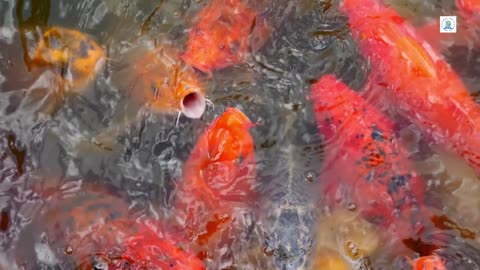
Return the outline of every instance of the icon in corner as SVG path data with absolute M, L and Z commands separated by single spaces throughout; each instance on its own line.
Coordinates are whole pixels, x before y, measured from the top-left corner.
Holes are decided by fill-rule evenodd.
M 457 27 L 456 20 L 456 16 L 440 16 L 440 33 L 456 33 Z

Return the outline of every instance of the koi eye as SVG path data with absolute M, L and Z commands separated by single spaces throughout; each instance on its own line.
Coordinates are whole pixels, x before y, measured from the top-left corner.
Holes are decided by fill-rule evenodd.
M 237 164 L 242 164 L 243 160 L 244 162 L 244 156 L 242 154 L 238 157 L 237 162 Z

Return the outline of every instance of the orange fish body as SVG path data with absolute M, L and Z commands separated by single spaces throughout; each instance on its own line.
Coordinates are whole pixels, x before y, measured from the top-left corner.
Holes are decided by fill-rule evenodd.
M 205 109 L 206 103 L 204 87 L 202 83 L 197 77 L 194 70 L 181 62 L 179 53 L 170 45 L 162 44 L 159 48 L 145 50 L 140 59 L 134 64 L 136 80 L 138 80 L 133 89 L 135 95 L 145 102 L 149 104 L 154 111 L 171 113 L 181 112 L 186 116 L 192 118 L 200 118 Z
M 323 136 L 326 146 L 326 154 L 323 170 L 320 179 L 324 188 L 322 193 L 330 206 L 340 203 L 343 207 L 355 207 L 366 220 L 386 229 L 392 229 L 400 239 L 415 234 L 417 223 L 425 220 L 417 210 L 423 208 L 423 196 L 425 189 L 424 184 L 407 158 L 404 148 L 397 142 L 392 129 L 392 123 L 380 112 L 371 106 L 358 94 L 339 81 L 332 75 L 326 75 L 313 85 L 311 97 L 319 130 Z
M 99 71 L 103 68 L 105 61 L 105 52 L 92 38 L 87 35 L 76 30 L 68 29 L 60 27 L 53 27 L 44 33 L 42 39 L 40 40 L 32 58 L 32 65 L 38 67 L 50 67 L 61 79 L 66 90 L 77 92 L 81 91 L 86 84 L 94 78 Z
M 248 7 L 244 0 L 212 0 L 212 2 L 199 13 L 199 21 L 190 31 L 185 52 L 182 57 L 186 63 L 206 73 L 210 73 L 214 70 L 223 68 L 240 63 L 244 60 L 250 49 L 261 46 L 265 42 L 268 35 L 268 30 L 265 22 L 260 20 L 254 10 Z M 257 33 L 260 41 L 252 40 Z
M 419 258 L 418 258 L 411 262 L 411 264 L 413 268 L 413 270 L 448 270 L 446 267 L 442 258 L 437 255 L 433 254 L 435 255 L 423 256 Z
M 199 270 L 204 269 L 201 261 L 187 251 L 180 249 L 177 245 L 180 239 L 164 232 L 156 233 L 146 225 L 135 220 L 128 218 L 128 204 L 121 198 L 105 188 L 92 185 L 83 186 L 81 191 L 76 191 L 72 193 L 60 194 L 59 198 L 54 197 L 46 211 L 34 219 L 34 232 L 38 235 L 44 235 L 54 252 L 65 260 L 69 260 L 75 264 L 77 269 L 93 269 L 95 264 L 105 264 L 116 269 L 154 269 L 175 269 L 182 270 L 186 269 Z
M 374 0 L 344 0 L 341 8 L 348 15 L 352 33 L 362 52 L 372 63 L 371 84 L 366 93 L 367 96 L 385 96 L 389 103 L 410 120 L 416 124 L 436 143 L 442 144 L 454 151 L 461 156 L 474 168 L 480 171 L 480 108 L 470 96 L 468 91 L 459 77 L 440 55 L 433 50 L 423 39 L 417 36 L 412 26 L 406 22 L 393 10 Z
M 255 199 L 254 184 L 256 173 L 254 151 L 254 143 L 248 129 L 254 126 L 247 117 L 239 110 L 235 108 L 227 108 L 225 112 L 214 121 L 200 137 L 184 167 L 183 181 L 179 187 L 176 204 L 177 211 L 184 212 L 183 223 L 188 232 L 190 238 L 200 247 L 206 245 L 220 231 L 232 222 L 235 207 L 244 208 Z M 205 254 L 200 256 L 209 256 Z

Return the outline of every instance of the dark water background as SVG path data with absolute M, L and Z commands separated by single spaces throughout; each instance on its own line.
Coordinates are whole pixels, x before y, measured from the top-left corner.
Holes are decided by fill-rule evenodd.
M 176 126 L 176 116 L 155 114 L 143 109 L 133 113 L 123 107 L 123 91 L 112 85 L 113 65 L 122 61 L 121 55 L 142 35 L 155 40 L 170 39 L 182 49 L 194 16 L 207 1 L 77 0 L 5 0 L 0 3 L 0 269 L 19 269 L 22 260 L 29 260 L 30 269 L 69 269 L 43 243 L 31 223 L 33 218 L 44 206 L 44 200 L 34 191 L 63 190 L 74 192 L 84 183 L 109 184 L 124 192 L 132 217 L 139 218 L 147 216 L 161 219 L 171 207 L 176 183 L 182 177 L 182 167 L 198 137 L 209 123 L 228 106 L 238 107 L 257 125 L 252 131 L 255 143 L 260 201 L 256 210 L 252 233 L 219 262 L 212 262 L 210 270 L 236 264 L 237 269 L 275 269 L 275 264 L 284 269 L 306 269 L 317 254 L 315 250 L 316 237 L 323 234 L 340 235 L 336 230 L 328 231 L 316 230 L 320 219 L 328 219 L 328 215 L 323 216 L 317 203 L 322 194 L 317 194 L 323 147 L 307 97 L 312 82 L 323 74 L 334 73 L 356 90 L 362 86 L 368 73 L 368 64 L 361 58 L 348 30 L 346 19 L 337 10 L 338 2 L 298 0 L 273 1 L 262 12 L 274 29 L 265 46 L 245 63 L 217 71 L 210 77 L 202 77 L 208 84 L 208 97 L 213 103 L 200 120 L 181 118 Z M 37 112 L 53 98 L 45 74 L 30 70 L 28 55 L 40 33 L 50 26 L 61 26 L 79 30 L 92 36 L 106 50 L 108 59 L 105 69 L 82 95 L 69 95 L 54 115 L 43 116 Z M 461 169 L 450 172 L 443 159 L 429 149 L 420 148 L 421 139 L 411 143 L 412 155 L 425 157 L 423 174 L 428 175 L 434 205 L 445 191 L 462 191 L 462 183 L 468 178 Z M 445 55 L 473 92 L 480 90 L 480 52 L 470 48 L 450 48 Z M 417 23 L 453 9 L 451 1 L 428 3 L 397 0 L 394 5 L 408 18 Z M 480 200 L 465 201 L 454 195 L 442 207 L 447 214 L 462 209 L 477 209 L 458 213 L 456 219 L 463 219 L 470 229 L 478 234 Z M 114 139 L 117 143 L 108 151 L 84 142 L 111 125 L 119 125 L 120 131 Z M 400 258 L 384 258 L 379 255 L 370 259 L 371 265 L 351 260 L 352 268 L 393 269 L 392 265 L 403 265 Z M 478 256 L 475 237 L 457 248 L 468 257 Z M 414 127 L 407 127 L 403 131 L 407 139 L 419 134 Z M 119 114 L 132 121 L 115 122 Z M 480 190 L 474 180 L 470 184 Z M 479 197 L 474 192 L 468 198 Z

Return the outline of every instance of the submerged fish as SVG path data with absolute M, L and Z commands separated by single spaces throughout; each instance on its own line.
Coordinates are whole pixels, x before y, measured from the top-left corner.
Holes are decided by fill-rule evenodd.
M 32 59 L 32 65 L 36 67 L 47 67 L 53 70 L 61 79 L 66 91 L 81 92 L 86 84 L 92 80 L 103 67 L 105 62 L 105 52 L 92 38 L 85 34 L 76 30 L 59 27 L 52 27 L 44 33 L 35 50 Z
M 412 236 L 421 228 L 428 219 L 423 202 L 424 198 L 425 187 L 422 179 L 417 173 L 406 155 L 406 150 L 396 140 L 393 131 L 392 123 L 380 112 L 371 106 L 355 92 L 339 81 L 332 75 L 326 75 L 313 85 L 311 95 L 319 131 L 324 137 L 326 145 L 326 155 L 320 179 L 326 203 L 331 207 L 340 204 L 341 208 L 357 209 L 366 220 L 382 228 L 389 230 L 396 240 Z
M 39 257 L 38 245 L 46 245 L 40 248 L 51 251 L 50 264 L 61 265 L 70 269 L 99 269 L 106 266 L 118 269 L 192 269 L 199 270 L 204 269 L 202 262 L 186 250 L 179 247 L 182 239 L 162 230 L 167 226 L 157 225 L 155 231 L 149 226 L 148 222 L 143 223 L 128 216 L 128 205 L 120 196 L 104 186 L 91 185 L 82 186 L 82 190 L 75 189 L 57 192 L 51 197 L 44 211 L 37 214 L 32 223 L 32 236 L 24 235 L 20 237 L 21 248 L 17 252 L 17 259 L 18 263 L 30 269 L 35 266 L 30 264 L 46 260 Z M 34 252 L 24 248 L 33 244 L 36 254 L 28 254 Z
M 460 155 L 475 169 L 480 173 L 480 107 L 470 96 L 468 91 L 460 78 L 442 57 L 429 46 L 425 40 L 418 36 L 412 26 L 403 19 L 392 9 L 375 0 L 344 0 L 341 9 L 348 15 L 352 33 L 363 54 L 372 64 L 369 89 L 365 95 L 376 97 L 384 97 L 388 107 L 393 107 L 415 124 L 436 143 L 444 146 Z
M 184 167 L 183 179 L 178 188 L 176 200 L 175 214 L 182 226 L 181 230 L 187 230 L 188 237 L 196 247 L 194 248 L 202 258 L 211 258 L 215 256 L 212 249 L 217 247 L 212 239 L 220 237 L 220 232 L 224 232 L 235 222 L 236 216 L 249 207 L 255 200 L 255 193 L 254 188 L 256 172 L 254 150 L 254 143 L 249 131 L 253 125 L 247 117 L 239 110 L 235 108 L 227 108 L 225 112 L 215 120 L 199 138 Z
M 190 31 L 185 52 L 181 58 L 188 64 L 206 73 L 210 73 L 214 70 L 237 64 L 242 62 L 251 50 L 259 49 L 265 42 L 268 36 L 268 29 L 265 21 L 260 18 L 253 9 L 247 6 L 246 0 L 212 0 L 210 4 L 198 13 L 199 21 Z
M 312 251 L 315 241 L 315 225 L 317 221 L 317 213 L 318 183 L 315 179 L 320 168 L 317 163 L 321 160 L 322 144 L 315 125 L 303 118 L 304 112 L 291 114 L 286 114 L 282 118 L 280 130 L 275 130 L 275 143 L 266 147 L 261 144 L 262 150 L 259 159 L 262 170 L 258 172 L 260 201 L 260 221 L 265 248 L 265 253 L 270 254 L 277 269 L 282 270 L 291 270 L 312 269 Z
M 76 30 L 59 27 L 52 27 L 44 32 L 38 43 L 28 59 L 28 67 L 36 71 L 42 72 L 38 79 L 39 82 L 48 82 L 47 92 L 45 96 L 45 103 L 41 105 L 40 112 L 50 115 L 54 114 L 61 106 L 64 102 L 66 98 L 72 94 L 78 94 L 84 92 L 92 81 L 103 68 L 105 64 L 105 51 L 89 36 Z M 35 96 L 35 91 L 31 91 L 31 97 Z
M 149 39 L 141 39 L 124 54 L 122 60 L 113 67 L 112 84 L 122 93 L 122 98 L 117 106 L 118 110 L 114 115 L 109 127 L 97 134 L 93 140 L 95 144 L 105 149 L 113 149 L 115 144 L 114 139 L 125 127 L 143 117 L 144 108 L 154 113 L 173 115 L 177 113 L 178 117 L 182 114 L 189 118 L 197 119 L 202 116 L 206 108 L 205 84 L 197 76 L 196 71 L 181 61 L 179 53 L 170 42 L 163 41 L 156 45 Z

